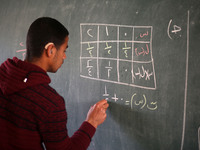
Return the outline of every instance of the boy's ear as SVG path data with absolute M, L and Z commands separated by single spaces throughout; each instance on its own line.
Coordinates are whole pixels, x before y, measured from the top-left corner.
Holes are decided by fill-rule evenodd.
M 55 51 L 55 47 L 53 43 L 49 43 L 45 45 L 45 49 L 47 57 L 50 57 L 54 55 Z

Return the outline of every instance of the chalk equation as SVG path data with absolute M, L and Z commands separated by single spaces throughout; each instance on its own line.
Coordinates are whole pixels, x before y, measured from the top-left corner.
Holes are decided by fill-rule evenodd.
M 80 35 L 81 39 L 80 44 L 80 76 L 84 78 L 119 84 L 147 89 L 156 89 L 156 80 L 152 50 L 152 34 L 153 26 L 130 26 L 107 24 L 89 24 L 85 23 L 80 25 Z
M 104 99 L 115 102 L 120 101 L 124 103 L 124 105 L 132 107 L 130 108 L 132 109 L 137 108 L 141 110 L 146 109 L 151 111 L 155 111 L 158 107 L 158 102 L 147 98 L 147 96 L 145 94 L 133 93 L 133 95 L 129 98 L 125 100 L 124 98 L 120 97 L 119 98 L 115 92 L 112 96 L 108 91 L 106 85 L 105 88 L 103 95 L 102 95 Z

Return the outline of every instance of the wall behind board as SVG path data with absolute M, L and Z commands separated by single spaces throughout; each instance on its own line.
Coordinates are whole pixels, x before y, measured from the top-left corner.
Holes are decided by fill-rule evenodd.
M 33 21 L 39 17 L 43 16 L 47 16 L 55 18 L 65 25 L 68 29 L 70 33 L 69 40 L 69 48 L 67 54 L 67 58 L 61 69 L 55 74 L 49 74 L 52 80 L 51 85 L 65 98 L 68 115 L 68 124 L 69 134 L 72 135 L 84 120 L 91 105 L 102 99 L 108 99 L 110 106 L 108 112 L 107 120 L 98 128 L 88 150 L 200 150 L 200 145 L 199 141 L 200 133 L 200 69 L 200 48 L 200 0 L 100 0 L 84 0 L 80 1 L 76 0 L 21 0 L 17 1 L 13 0 L 1 0 L 0 9 L 0 63 L 2 63 L 8 58 L 16 57 L 23 59 L 26 52 L 26 35 L 28 28 Z

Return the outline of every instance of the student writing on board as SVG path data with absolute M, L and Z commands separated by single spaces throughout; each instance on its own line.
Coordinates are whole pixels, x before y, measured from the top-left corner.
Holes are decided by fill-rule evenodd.
M 51 82 L 47 72 L 55 72 L 60 68 L 66 57 L 65 52 L 68 46 L 69 34 L 67 29 L 60 23 L 54 19 L 46 17 L 42 17 L 33 22 L 30 27 L 27 36 L 27 51 L 26 60 L 22 61 L 15 57 L 4 62 L 0 67 L 0 149 L 3 150 L 26 149 L 36 149 L 34 150 L 44 149 L 41 143 L 45 144 L 46 149 L 54 149 L 58 150 L 62 149 L 79 150 L 85 150 L 89 145 L 98 125 L 104 122 L 106 118 L 106 109 L 108 108 L 108 104 L 106 100 L 101 100 L 91 107 L 89 111 L 86 119 L 72 137 L 68 136 L 66 125 L 67 121 L 67 116 L 64 99 L 48 84 Z

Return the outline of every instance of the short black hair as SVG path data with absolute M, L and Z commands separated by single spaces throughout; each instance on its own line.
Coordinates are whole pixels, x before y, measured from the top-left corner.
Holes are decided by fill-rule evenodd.
M 26 45 L 27 49 L 26 60 L 30 61 L 34 59 L 35 58 L 40 58 L 43 52 L 45 45 L 50 42 L 54 43 L 54 44 L 57 49 L 64 43 L 65 39 L 69 34 L 68 30 L 58 21 L 55 19 L 48 17 L 43 17 L 36 19 L 30 26 L 27 34 Z

